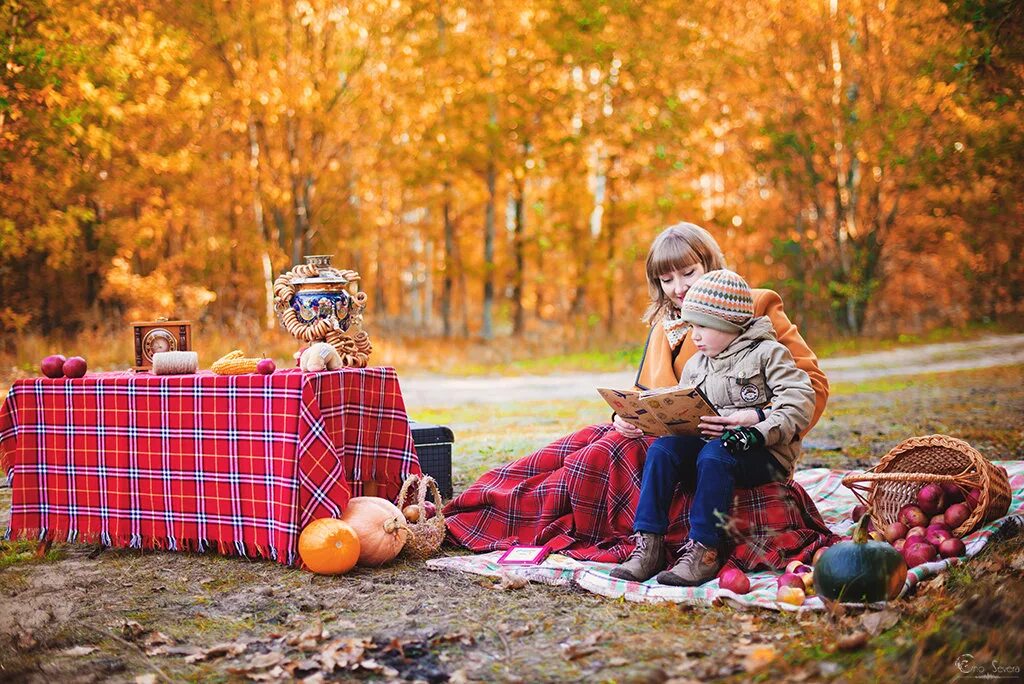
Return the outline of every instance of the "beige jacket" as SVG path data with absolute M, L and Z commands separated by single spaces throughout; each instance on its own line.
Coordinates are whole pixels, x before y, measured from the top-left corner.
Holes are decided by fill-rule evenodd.
M 764 437 L 768 448 L 790 476 L 801 453 L 801 435 L 810 424 L 815 412 L 815 393 L 808 374 L 797 367 L 789 350 L 777 341 L 770 319 L 758 316 L 749 327 L 714 359 L 699 352 L 689 359 L 681 374 L 680 385 L 699 387 L 721 415 L 728 415 L 742 409 L 765 408 L 766 418 L 754 426 Z

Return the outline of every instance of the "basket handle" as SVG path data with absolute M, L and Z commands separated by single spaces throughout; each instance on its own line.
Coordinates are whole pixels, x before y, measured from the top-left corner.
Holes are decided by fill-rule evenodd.
M 397 505 L 401 508 L 405 505 L 411 488 L 414 484 L 418 483 L 418 486 L 414 502 L 422 508 L 424 507 L 428 492 L 432 493 L 436 510 L 435 517 L 443 518 L 441 511 L 443 506 L 441 496 L 436 481 L 432 476 L 412 474 L 408 476 L 401 489 L 397 499 Z
M 950 482 L 960 485 L 978 485 L 978 477 L 972 477 L 970 471 L 966 470 L 956 475 L 931 474 L 908 472 L 867 472 L 860 474 L 850 474 L 842 479 L 842 484 L 850 489 L 856 483 L 866 482 Z

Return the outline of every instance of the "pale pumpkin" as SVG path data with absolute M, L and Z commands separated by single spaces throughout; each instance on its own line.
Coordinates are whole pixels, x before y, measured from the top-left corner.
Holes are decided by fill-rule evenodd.
M 318 574 L 343 574 L 355 566 L 360 555 L 360 541 L 354 529 L 343 521 L 331 518 L 316 519 L 304 528 L 299 539 L 299 553 L 305 567 Z
M 351 498 L 341 519 L 353 527 L 358 537 L 361 549 L 358 564 L 362 566 L 379 566 L 391 561 L 401 550 L 408 538 L 409 533 L 406 521 L 400 509 L 389 500 L 378 497 L 363 496 Z

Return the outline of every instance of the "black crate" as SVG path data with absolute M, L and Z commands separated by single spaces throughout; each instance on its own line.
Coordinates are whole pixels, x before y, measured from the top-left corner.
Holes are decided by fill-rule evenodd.
M 410 420 L 410 426 L 415 447 L 422 472 L 434 478 L 437 482 L 440 493 L 444 499 L 451 499 L 453 495 L 452 472 L 452 450 L 455 436 L 449 427 L 419 423 Z

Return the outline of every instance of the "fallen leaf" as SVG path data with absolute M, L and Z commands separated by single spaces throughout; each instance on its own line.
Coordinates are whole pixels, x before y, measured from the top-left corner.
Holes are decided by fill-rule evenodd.
M 475 644 L 476 640 L 473 636 L 463 631 L 458 631 L 434 637 L 430 640 L 432 644 L 451 643 L 459 643 L 463 645 L 471 646 Z
M 252 669 L 262 669 L 269 668 L 282 662 L 285 658 L 284 654 L 274 651 L 269 652 L 256 655 L 247 661 L 248 666 Z
M 76 646 L 62 651 L 62 655 L 70 656 L 74 657 L 87 655 L 96 651 L 96 647 L 86 646 Z
M 156 684 L 157 678 L 154 673 L 146 673 L 135 677 L 134 682 L 137 684 Z
M 135 641 L 142 637 L 147 631 L 141 624 L 136 621 L 130 620 L 126 620 L 121 625 L 121 634 L 126 640 Z
M 861 624 L 870 636 L 876 636 L 888 630 L 899 622 L 900 616 L 897 611 L 887 609 L 877 612 L 865 613 L 861 618 Z
M 529 580 L 515 573 L 506 571 L 502 571 L 501 580 L 493 587 L 498 590 L 505 591 L 521 589 L 529 584 Z
M 154 631 L 146 635 L 142 642 L 145 647 L 153 647 L 173 643 L 173 639 L 169 636 L 159 631 Z
M 201 652 L 186 657 L 186 662 L 191 663 L 201 661 L 210 658 L 241 655 L 247 648 L 247 644 L 232 642 L 224 642 L 213 646 Z
M 868 642 L 870 637 L 867 632 L 858 630 L 858 631 L 842 636 L 836 640 L 836 648 L 843 651 L 850 651 L 857 650 L 864 647 Z
M 609 660 L 607 664 L 610 667 L 621 667 L 630 663 L 630 660 L 625 658 L 619 657 L 614 657 Z
M 741 649 L 739 653 L 745 653 L 745 657 L 742 664 L 744 670 L 749 673 L 757 672 L 763 669 L 776 659 L 778 652 L 773 646 L 757 646 L 745 649 Z
M 578 644 L 562 644 L 561 647 L 563 655 L 567 660 L 572 661 L 582 658 L 597 652 L 598 648 L 591 646 L 582 646 Z
M 38 645 L 38 640 L 36 639 L 31 631 L 26 631 L 18 634 L 17 645 L 18 650 L 26 651 L 31 649 Z

